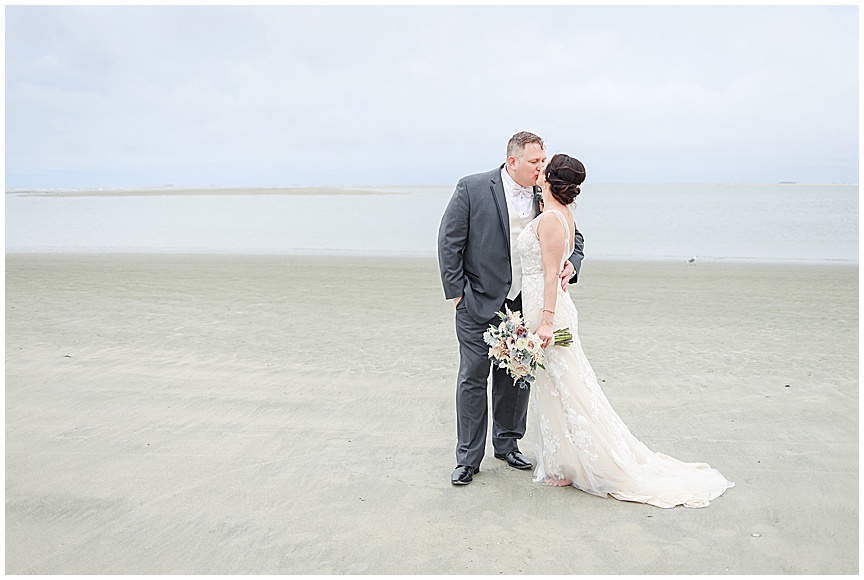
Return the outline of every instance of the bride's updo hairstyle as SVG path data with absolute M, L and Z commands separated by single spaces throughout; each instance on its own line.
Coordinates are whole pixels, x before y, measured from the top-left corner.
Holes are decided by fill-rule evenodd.
M 580 184 L 585 180 L 586 174 L 584 166 L 580 161 L 565 154 L 558 154 L 554 155 L 547 166 L 545 176 L 546 180 L 549 184 L 552 195 L 557 201 L 564 205 L 570 205 L 580 193 Z

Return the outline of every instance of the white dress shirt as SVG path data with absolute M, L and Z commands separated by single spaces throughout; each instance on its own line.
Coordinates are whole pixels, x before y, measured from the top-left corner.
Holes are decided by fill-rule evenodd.
M 505 191 L 506 201 L 509 219 L 510 241 L 511 288 L 506 298 L 513 300 L 521 291 L 521 263 L 516 247 L 516 242 L 521 232 L 530 222 L 534 217 L 533 187 L 521 187 L 507 173 L 506 168 L 502 168 L 502 181 Z
M 533 186 L 524 187 L 517 184 L 508 173 L 505 166 L 501 169 L 502 179 L 502 183 L 506 194 L 510 199 L 519 214 L 521 218 L 527 218 L 533 211 Z

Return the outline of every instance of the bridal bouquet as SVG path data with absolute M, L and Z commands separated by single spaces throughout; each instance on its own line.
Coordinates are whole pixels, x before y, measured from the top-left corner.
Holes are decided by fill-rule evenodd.
M 507 369 L 508 374 L 514 378 L 514 384 L 520 388 L 527 388 L 535 380 L 535 371 L 537 367 L 544 368 L 543 364 L 545 356 L 541 339 L 534 333 L 529 332 L 525 326 L 520 311 L 512 312 L 508 308 L 505 313 L 497 312 L 502 321 L 497 328 L 492 324 L 483 336 L 484 340 L 490 347 L 488 355 L 496 366 Z M 554 330 L 552 345 L 569 347 L 572 342 L 572 335 L 569 328 Z

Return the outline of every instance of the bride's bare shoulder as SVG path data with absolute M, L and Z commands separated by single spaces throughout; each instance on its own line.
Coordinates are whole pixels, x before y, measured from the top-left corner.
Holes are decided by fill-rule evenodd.
M 560 236 L 563 240 L 564 234 L 561 228 L 561 224 L 560 217 L 553 215 L 554 212 L 548 211 L 542 213 L 536 218 L 537 220 L 536 230 L 538 238 L 544 239 L 557 240 Z

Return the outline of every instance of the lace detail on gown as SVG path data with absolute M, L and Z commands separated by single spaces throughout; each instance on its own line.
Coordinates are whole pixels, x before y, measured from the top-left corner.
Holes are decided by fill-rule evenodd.
M 558 286 L 554 320 L 554 329 L 569 327 L 574 337 L 570 347 L 551 347 L 546 350 L 545 370 L 539 369 L 530 393 L 530 423 L 536 426 L 538 446 L 533 481 L 543 482 L 570 480 L 573 486 L 592 494 L 604 497 L 608 494 L 620 500 L 640 502 L 666 508 L 682 505 L 689 507 L 703 507 L 734 485 L 706 463 L 686 463 L 649 449 L 634 436 L 614 410 L 600 387 L 593 370 L 583 352 L 578 335 L 578 313 L 570 296 Z M 527 325 L 532 330 L 539 326 L 543 307 L 543 271 L 541 250 L 536 231 L 542 213 L 521 232 L 516 245 L 522 263 L 522 292 L 523 312 Z M 570 240 L 570 229 L 564 217 L 557 211 L 552 211 L 560 221 Z M 572 252 L 572 247 L 563 253 L 559 267 Z

